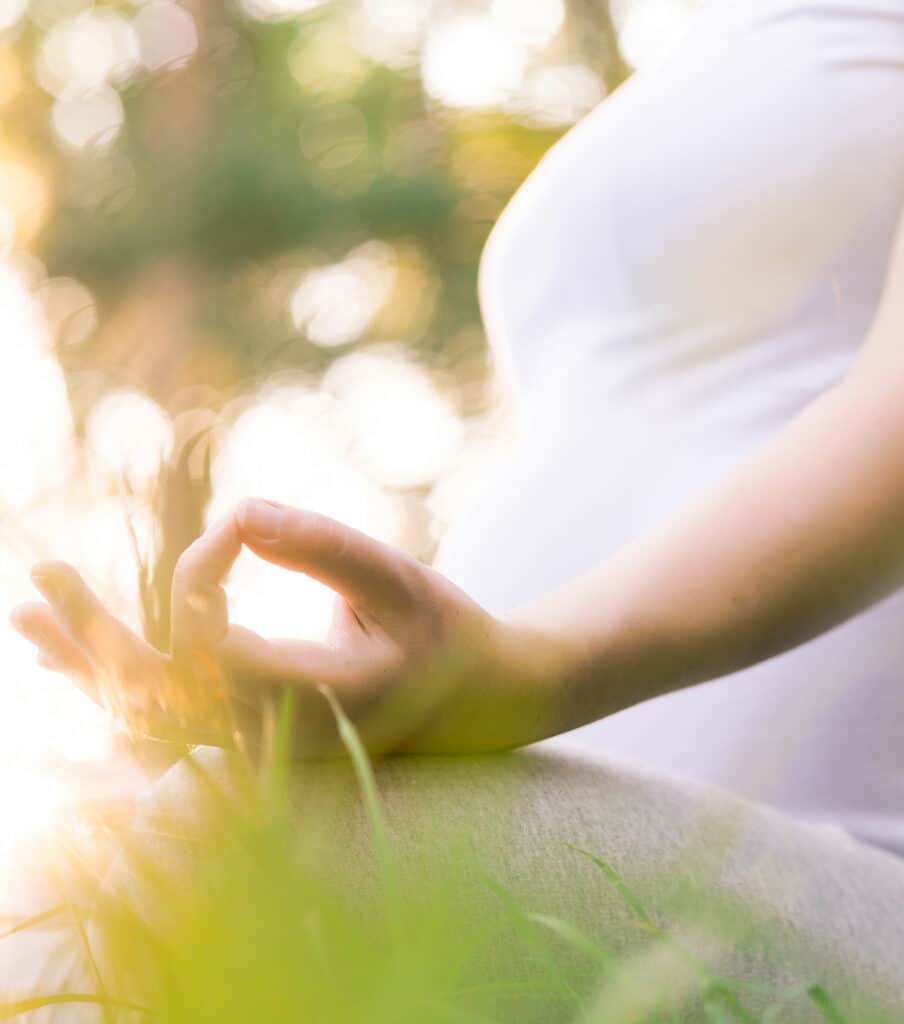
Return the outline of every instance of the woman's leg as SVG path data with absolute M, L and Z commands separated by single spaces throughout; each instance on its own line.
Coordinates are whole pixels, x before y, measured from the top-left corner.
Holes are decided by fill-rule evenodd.
M 513 755 L 458 758 L 389 758 L 375 765 L 376 777 L 403 879 L 427 858 L 439 872 L 449 852 L 467 847 L 472 859 L 466 872 L 456 871 L 457 902 L 471 920 L 498 923 L 501 937 L 487 961 L 487 974 L 504 976 L 519 940 L 506 941 L 506 911 L 499 886 L 527 911 L 569 921 L 624 960 L 656 963 L 664 948 L 638 921 L 638 913 L 597 866 L 574 846 L 609 863 L 638 897 L 654 921 L 679 936 L 722 974 L 783 988 L 822 983 L 842 1007 L 880 1006 L 889 1020 L 904 1019 L 904 862 L 854 842 L 841 833 L 809 827 L 709 787 L 662 776 L 639 767 L 607 760 L 528 750 Z M 336 871 L 367 900 L 373 880 L 373 852 L 366 812 L 350 767 L 343 763 L 303 765 L 294 784 L 294 799 L 304 822 L 324 825 L 339 856 Z M 203 790 L 197 770 L 183 762 L 158 784 L 141 817 L 158 863 L 181 859 L 183 847 L 157 835 L 161 821 L 169 834 L 195 828 Z M 232 784 L 223 754 L 208 750 L 196 754 L 204 770 L 228 789 Z M 537 1002 L 517 1021 L 567 1019 L 568 1006 Z M 809 1020 L 801 1007 L 778 1019 Z

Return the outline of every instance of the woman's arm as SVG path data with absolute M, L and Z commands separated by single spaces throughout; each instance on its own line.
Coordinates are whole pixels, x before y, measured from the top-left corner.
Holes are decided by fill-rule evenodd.
M 849 617 L 904 582 L 904 232 L 902 228 L 883 301 L 857 363 L 844 381 L 811 405 L 760 453 L 686 511 L 562 590 L 502 621 L 488 614 L 435 570 L 338 522 L 307 511 L 252 499 L 197 541 L 181 556 L 174 578 L 172 655 L 161 655 L 131 633 L 106 610 L 70 566 L 49 562 L 36 568 L 35 580 L 47 602 L 21 606 L 12 613 L 15 625 L 39 647 L 42 662 L 67 674 L 99 700 L 114 686 L 152 731 L 210 738 L 212 697 L 231 692 L 240 708 L 258 709 L 262 695 L 296 691 L 299 747 L 310 754 L 335 748 L 335 724 L 320 690 L 325 683 L 338 696 L 373 750 L 460 752 L 516 747 L 596 719 L 647 698 L 733 672 L 799 644 Z M 337 592 L 336 615 L 325 644 L 263 638 L 231 622 L 222 581 L 243 545 L 264 559 L 319 580 Z
M 811 404 L 762 451 L 685 511 L 585 576 L 511 618 L 514 625 L 550 633 L 572 656 L 570 696 L 558 726 L 569 729 L 647 698 L 739 670 L 793 647 L 836 625 L 904 583 L 904 230 L 900 232 L 881 308 L 857 362 L 843 382 Z

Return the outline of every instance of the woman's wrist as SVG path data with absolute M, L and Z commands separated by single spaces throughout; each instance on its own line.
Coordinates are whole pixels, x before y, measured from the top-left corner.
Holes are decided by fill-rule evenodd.
M 672 689 L 672 673 L 686 652 L 671 651 L 664 635 L 645 616 L 634 614 L 622 588 L 599 587 L 589 602 L 579 583 L 534 605 L 518 609 L 503 622 L 511 637 L 509 644 L 514 663 L 519 665 L 527 684 L 539 688 L 547 705 L 546 736 L 568 731 L 623 710 Z
M 573 728 L 568 713 L 566 657 L 555 637 L 542 629 L 506 619 L 486 616 L 478 627 L 462 633 L 427 674 L 425 683 L 445 692 L 422 727 L 398 749 L 405 753 L 473 753 L 512 750 Z

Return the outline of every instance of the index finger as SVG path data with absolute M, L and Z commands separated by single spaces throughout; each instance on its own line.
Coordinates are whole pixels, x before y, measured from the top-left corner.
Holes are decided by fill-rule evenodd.
M 343 523 L 307 509 L 294 508 L 258 499 L 244 499 L 236 513 L 236 520 L 242 540 L 256 555 L 272 563 L 316 579 L 341 595 L 354 607 L 364 607 L 378 616 L 391 612 L 409 612 L 413 599 L 412 582 L 423 574 L 423 567 L 405 554 Z
M 230 516 L 211 527 L 187 548 L 179 558 L 174 572 L 172 587 L 171 637 L 173 657 L 180 657 L 198 647 L 205 649 L 215 644 L 225 635 L 228 628 L 228 611 L 226 595 L 221 585 L 241 550 L 242 546 L 234 516 Z

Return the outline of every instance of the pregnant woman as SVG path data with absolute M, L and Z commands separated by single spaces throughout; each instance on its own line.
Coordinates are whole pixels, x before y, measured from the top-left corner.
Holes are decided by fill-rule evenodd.
M 320 684 L 332 687 L 374 751 L 474 754 L 548 741 L 529 783 L 553 834 L 598 828 L 585 844 L 637 846 L 640 858 L 655 856 L 636 837 L 670 801 L 686 810 L 717 792 L 680 779 L 704 781 L 890 850 L 904 852 L 904 594 L 896 592 L 904 580 L 904 236 L 894 241 L 904 199 L 904 7 L 899 0 L 739 0 L 711 4 L 663 66 L 632 78 L 552 149 L 504 213 L 487 246 L 480 277 L 484 315 L 497 363 L 518 395 L 524 429 L 491 484 L 445 541 L 435 570 L 314 513 L 250 499 L 188 549 L 175 574 L 173 660 L 154 652 L 108 615 L 70 567 L 53 562 L 36 567 L 35 580 L 49 602 L 19 608 L 14 620 L 50 663 L 91 691 L 112 675 L 163 731 L 175 727 L 162 700 L 182 666 L 215 665 L 249 706 L 258 692 L 289 686 L 299 694 L 299 742 L 313 754 L 335 743 Z M 904 894 L 900 864 L 839 836 L 751 810 L 771 837 L 764 847 L 799 880 L 822 857 L 821 904 L 855 909 L 840 930 L 878 965 L 904 937 L 886 907 Z M 243 544 L 270 562 L 311 575 L 338 592 L 336 618 L 327 644 L 265 639 L 229 622 L 221 581 Z M 463 758 L 448 770 L 446 796 L 430 765 L 386 768 L 391 786 L 421 771 L 460 817 L 486 815 L 482 758 Z M 576 759 L 562 748 L 581 746 L 661 770 Z M 617 812 L 638 825 L 619 837 L 586 819 L 612 823 Z M 869 878 L 878 896 L 845 893 L 852 877 Z M 828 914 L 817 928 L 828 943 L 845 944 Z

